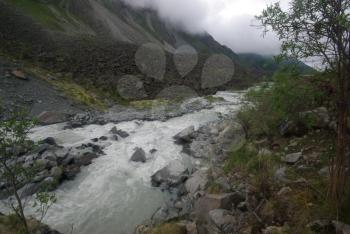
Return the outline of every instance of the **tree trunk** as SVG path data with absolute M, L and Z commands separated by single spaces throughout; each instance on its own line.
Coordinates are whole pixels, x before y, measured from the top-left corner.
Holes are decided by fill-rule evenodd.
M 337 108 L 337 115 L 338 121 L 337 130 L 336 151 L 336 155 L 332 162 L 331 173 L 330 194 L 332 199 L 336 202 L 337 206 L 339 205 L 344 194 L 344 189 L 346 182 L 346 164 L 347 130 L 348 104 L 348 87 L 346 67 L 341 63 L 339 67 L 338 80 Z

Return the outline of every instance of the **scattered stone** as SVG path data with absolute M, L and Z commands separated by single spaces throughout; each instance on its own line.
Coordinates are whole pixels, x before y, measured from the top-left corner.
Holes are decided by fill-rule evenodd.
M 49 111 L 45 111 L 43 112 L 37 116 L 39 123 L 43 125 L 48 125 L 65 122 L 66 121 L 68 120 L 68 115 L 64 113 L 60 112 Z
M 291 182 L 290 181 L 290 180 L 286 178 L 286 172 L 287 168 L 286 167 L 282 167 L 282 168 L 277 169 L 275 173 L 275 178 L 279 181 L 285 183 Z
M 156 153 L 158 150 L 156 149 L 151 149 L 149 152 L 152 154 Z
M 118 134 L 118 129 L 114 126 L 109 132 L 112 134 Z
M 24 73 L 24 72 L 18 69 L 16 70 L 12 70 L 11 73 L 13 76 L 19 79 L 24 80 L 28 80 L 28 78 Z
M 50 174 L 53 178 L 58 179 L 60 179 L 63 173 L 62 169 L 61 168 L 56 166 L 57 167 L 53 167 L 50 171 Z
M 206 169 L 202 169 L 198 170 L 190 176 L 190 178 L 186 181 L 185 186 L 187 191 L 192 195 L 194 195 L 197 191 L 201 190 L 205 190 L 206 187 L 208 183 L 208 170 Z
M 56 142 L 56 140 L 52 137 L 49 137 L 45 138 L 43 141 L 42 139 L 42 143 L 46 143 L 46 144 L 54 146 L 57 145 Z
M 76 165 L 72 164 L 74 165 L 69 165 L 64 168 L 63 177 L 68 180 L 73 180 L 75 177 L 80 171 L 80 167 Z
M 147 159 L 146 160 L 146 155 L 145 151 L 141 148 L 136 148 L 136 150 L 135 151 L 130 159 L 131 161 L 136 162 L 140 162 L 145 163 Z
M 177 161 L 172 161 L 169 165 L 158 171 L 151 177 L 152 185 L 156 187 L 158 187 L 162 185 L 164 185 L 167 187 L 174 187 L 185 181 L 188 177 L 188 171 L 181 162 Z
M 237 192 L 236 193 L 214 194 L 208 194 L 202 197 L 200 197 L 196 202 L 195 200 L 194 208 L 195 212 L 198 216 L 199 218 L 203 220 L 207 220 L 209 211 L 217 209 L 221 209 L 230 210 L 237 205 L 245 200 L 245 196 Z
M 283 159 L 283 162 L 290 164 L 294 164 L 299 161 L 302 157 L 302 152 L 297 152 L 299 153 L 294 153 L 286 155 Z
M 271 226 L 268 227 L 262 230 L 263 234 L 283 234 L 287 232 L 285 232 L 283 227 Z
M 125 138 L 129 137 L 129 134 L 125 131 L 121 130 L 117 130 L 117 135 L 118 135 L 123 138 Z
M 283 196 L 291 192 L 293 190 L 289 187 L 285 187 L 281 188 L 277 194 L 279 196 Z
M 107 141 L 108 139 L 108 137 L 104 136 L 102 136 L 98 139 L 102 141 Z
M 246 202 L 242 202 L 237 205 L 237 209 L 238 209 L 243 212 L 246 212 L 248 209 L 248 203 Z
M 172 138 L 174 138 L 176 143 L 179 144 L 183 144 L 190 143 L 192 141 L 195 131 L 194 125 L 189 127 L 183 130 L 177 134 Z
M 332 221 L 332 223 L 334 226 L 336 230 L 336 233 L 345 234 L 350 234 L 350 225 L 337 221 Z
M 118 135 L 113 135 L 112 138 L 112 140 L 116 141 L 120 140 L 119 139 Z
M 229 225 L 233 225 L 237 222 L 235 217 L 234 217 L 230 211 L 222 209 L 214 209 L 216 210 L 211 210 L 209 213 L 210 221 L 214 224 L 220 229 L 224 229 L 225 227 Z
M 95 153 L 89 152 L 87 152 L 80 155 L 76 156 L 75 156 L 74 160 L 75 164 L 77 164 L 79 166 L 86 166 L 90 164 L 91 164 L 92 160 L 98 157 L 97 156 Z
M 271 156 L 272 154 L 273 153 L 269 150 L 264 148 L 260 150 L 258 154 L 259 156 L 264 157 Z
M 318 173 L 319 175 L 325 177 L 329 177 L 330 175 L 330 168 L 329 167 L 325 167 L 321 169 L 320 169 Z
M 40 188 L 40 183 L 29 183 L 31 184 L 26 184 L 24 187 L 19 190 L 20 197 L 22 198 L 30 196 L 38 192 Z
M 91 141 L 96 143 L 97 142 L 100 140 L 98 138 L 94 138 L 92 139 L 91 140 Z

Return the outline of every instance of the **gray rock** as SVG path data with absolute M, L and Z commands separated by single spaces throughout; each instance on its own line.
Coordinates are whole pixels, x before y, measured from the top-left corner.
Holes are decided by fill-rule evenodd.
M 192 195 L 194 195 L 197 191 L 201 190 L 205 190 L 206 187 L 208 183 L 208 170 L 204 169 L 199 169 L 201 170 L 198 170 L 190 176 L 190 177 L 185 183 L 186 191 Z
M 235 217 L 234 217 L 230 211 L 222 209 L 214 209 L 216 210 L 211 210 L 209 213 L 210 221 L 214 224 L 220 229 L 222 229 L 229 225 L 233 225 L 237 222 Z
M 113 127 L 110 131 L 111 134 L 118 135 L 123 138 L 127 138 L 129 135 L 128 133 L 122 130 L 120 130 L 115 127 Z
M 145 151 L 141 148 L 136 148 L 136 150 L 135 151 L 130 159 L 131 161 L 136 162 L 140 162 L 145 163 L 147 159 L 146 160 L 146 155 Z
M 118 92 L 124 99 L 129 100 L 139 100 L 144 98 L 148 96 L 147 95 L 144 89 L 144 85 L 142 81 L 138 78 L 132 75 L 127 75 L 118 80 Z
M 190 143 L 192 140 L 194 136 L 195 130 L 194 126 L 191 126 L 183 130 L 177 134 L 173 137 L 175 139 L 176 143 L 181 144 Z
M 208 214 L 211 210 L 220 209 L 230 210 L 237 205 L 242 202 L 246 200 L 243 194 L 236 192 L 236 193 L 214 194 L 208 194 L 202 197 L 201 197 L 196 201 L 195 202 L 194 206 L 194 210 L 200 220 L 206 221 L 208 218 Z
M 286 172 L 287 168 L 286 167 L 282 167 L 282 168 L 277 169 L 275 173 L 275 176 L 273 177 L 277 178 L 275 179 L 281 182 L 286 183 L 290 182 L 290 180 L 286 178 Z
M 156 223 L 157 224 L 163 223 L 172 219 L 179 217 L 179 213 L 177 209 L 176 208 L 172 208 L 166 205 L 163 205 L 162 207 L 158 209 L 152 217 L 152 221 Z
M 63 174 L 63 178 L 68 179 L 66 180 L 71 180 L 75 178 L 75 177 L 80 171 L 80 170 L 79 166 L 72 164 L 74 165 L 69 165 L 64 168 Z
M 31 184 L 27 184 L 21 189 L 20 189 L 19 193 L 21 198 L 24 198 L 32 195 L 38 192 L 39 191 L 41 186 L 40 183 L 29 183 Z
M 60 112 L 48 111 L 44 111 L 39 115 L 37 116 L 39 123 L 45 125 L 49 125 L 63 122 L 67 121 L 69 116 L 65 113 Z
M 48 170 L 44 169 L 46 170 L 44 170 L 40 172 L 34 177 L 33 182 L 35 183 L 40 182 L 46 178 L 50 175 Z
M 350 225 L 337 221 L 332 221 L 332 223 L 334 226 L 336 230 L 336 233 L 345 234 L 350 234 Z
M 56 140 L 52 137 L 47 137 L 49 138 L 44 138 L 46 139 L 42 140 L 42 142 L 47 144 L 50 145 L 57 145 L 56 142 Z
M 104 141 L 108 140 L 108 137 L 104 136 L 101 136 L 99 139 L 99 140 Z
M 329 167 L 325 167 L 321 169 L 320 169 L 318 173 L 319 175 L 325 177 L 329 177 L 330 175 L 330 168 Z
M 278 196 L 282 196 L 287 194 L 291 192 L 293 190 L 289 187 L 284 187 L 280 189 L 277 193 Z
M 262 149 L 258 152 L 258 155 L 262 157 L 271 156 L 272 154 L 273 153 L 269 150 L 264 148 Z
M 294 164 L 299 161 L 302 157 L 302 152 L 297 152 L 299 153 L 294 153 L 286 155 L 283 159 L 283 162 L 290 164 Z
M 61 168 L 56 166 L 57 167 L 53 167 L 50 171 L 50 174 L 53 178 L 58 179 L 60 179 L 63 173 L 62 169 Z
M 169 165 L 158 171 L 153 175 L 152 174 L 151 181 L 153 186 L 158 187 L 162 185 L 166 186 L 167 187 L 173 187 L 178 185 L 187 179 L 188 175 L 188 171 L 181 162 L 177 161 L 172 161 Z
M 76 156 L 75 156 L 74 160 L 75 161 L 73 162 L 79 166 L 86 166 L 90 164 L 91 164 L 92 160 L 98 157 L 95 153 L 89 152 L 87 152 L 80 155 Z

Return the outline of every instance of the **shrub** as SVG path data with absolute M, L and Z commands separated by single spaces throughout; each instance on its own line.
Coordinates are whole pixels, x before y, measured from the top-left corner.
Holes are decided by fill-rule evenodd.
M 279 133 L 279 130 L 283 122 L 290 121 L 297 124 L 301 123 L 307 127 L 311 125 L 311 120 L 308 118 L 302 118 L 300 113 L 313 109 L 324 103 L 327 98 L 325 92 L 320 88 L 320 84 L 325 82 L 323 77 L 309 76 L 300 76 L 298 73 L 286 71 L 282 71 L 275 74 L 273 78 L 273 83 L 263 85 L 257 88 L 252 89 L 246 94 L 246 98 L 249 104 L 245 105 L 240 112 L 237 117 L 244 128 L 248 136 L 255 137 L 265 136 L 270 137 Z

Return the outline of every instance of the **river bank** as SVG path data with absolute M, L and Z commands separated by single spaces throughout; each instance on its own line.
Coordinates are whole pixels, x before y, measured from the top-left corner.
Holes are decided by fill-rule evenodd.
M 173 137 L 184 129 L 192 126 L 196 129 L 211 122 L 221 121 L 226 116 L 232 116 L 239 108 L 241 93 L 222 92 L 216 95 L 216 102 L 211 102 L 203 98 L 193 99 L 180 105 L 183 109 L 177 108 L 173 111 L 159 112 L 168 114 L 160 120 L 146 121 L 139 120 L 105 123 L 101 125 L 92 124 L 88 125 L 83 124 L 79 127 L 73 127 L 69 124 L 59 124 L 39 127 L 33 130 L 30 136 L 35 141 L 53 139 L 59 150 L 68 150 L 69 154 L 65 155 L 63 160 L 53 157 L 46 157 L 47 153 L 43 154 L 48 162 L 44 167 L 49 173 L 45 180 L 55 172 L 61 176 L 56 191 L 58 201 L 49 211 L 44 222 L 61 232 L 65 233 L 74 228 L 74 233 L 131 233 L 137 225 L 148 219 L 165 203 L 172 200 L 173 195 L 166 191 L 152 186 L 152 176 L 160 170 L 173 163 L 177 164 L 191 172 L 195 168 L 199 168 L 202 160 L 193 158 L 182 152 L 182 146 L 175 144 Z M 145 158 L 138 162 L 131 160 L 137 149 L 142 149 Z M 71 182 L 66 180 L 68 168 L 75 168 L 79 168 L 74 171 Z M 60 162 L 67 161 L 68 157 L 72 159 L 67 168 Z M 149 116 L 162 116 L 153 110 Z M 98 157 L 89 157 L 95 154 L 98 146 Z M 34 213 L 28 206 L 28 215 Z M 61 168 L 60 173 L 54 168 Z M 47 150 L 57 156 L 56 152 Z M 188 108 L 188 106 L 195 106 L 195 108 Z M 181 115 L 186 110 L 187 114 Z M 53 165 L 55 160 L 58 165 Z

